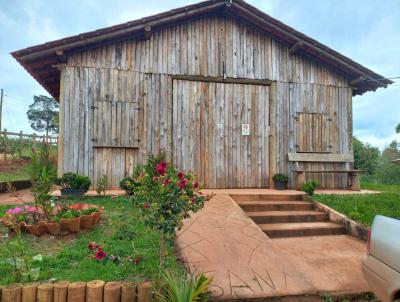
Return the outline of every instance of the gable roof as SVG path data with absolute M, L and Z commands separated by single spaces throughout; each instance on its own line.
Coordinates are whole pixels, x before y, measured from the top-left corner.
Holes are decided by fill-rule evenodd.
M 226 15 L 236 17 L 256 27 L 261 31 L 273 37 L 289 47 L 292 52 L 309 57 L 330 68 L 344 75 L 354 87 L 353 95 L 360 95 L 368 91 L 374 91 L 381 87 L 386 87 L 393 82 L 376 73 L 328 47 L 273 18 L 254 7 L 241 0 L 209 0 L 148 17 L 101 29 L 26 48 L 10 53 L 54 98 L 59 99 L 60 79 L 60 72 L 56 65 L 66 61 L 68 54 L 103 45 L 123 40 L 137 36 L 143 36 L 148 29 L 155 30 L 192 19 L 213 15 Z

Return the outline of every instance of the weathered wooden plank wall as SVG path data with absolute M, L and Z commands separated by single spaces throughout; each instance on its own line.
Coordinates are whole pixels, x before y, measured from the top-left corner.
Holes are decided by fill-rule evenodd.
M 62 72 L 63 87 L 61 99 L 62 113 L 65 122 L 63 130 L 64 156 L 60 171 L 74 171 L 91 176 L 95 181 L 101 174 L 111 174 L 113 186 L 117 186 L 118 178 L 131 173 L 131 167 L 144 159 L 148 152 L 157 153 L 161 150 L 166 150 L 169 156 L 174 155 L 173 149 L 176 138 L 172 132 L 175 109 L 173 105 L 173 75 L 239 78 L 275 81 L 270 88 L 270 105 L 264 113 L 269 117 L 270 140 L 269 160 L 270 173 L 279 172 L 290 174 L 290 185 L 294 184 L 290 165 L 287 160 L 287 152 L 296 152 L 297 139 L 295 118 L 302 112 L 327 114 L 331 119 L 332 153 L 347 153 L 352 151 L 351 141 L 352 127 L 351 111 L 352 105 L 351 89 L 343 76 L 305 57 L 289 54 L 288 48 L 257 29 L 227 17 L 206 17 L 201 19 L 153 32 L 148 40 L 133 39 L 69 55 L 68 65 Z M 129 149 L 119 148 L 93 149 L 93 127 L 97 127 L 93 121 L 91 107 L 94 101 L 103 99 L 122 102 L 136 102 L 142 110 L 138 111 L 139 129 L 138 148 Z M 324 187 L 337 187 L 344 184 L 340 176 L 325 175 L 319 178 Z M 341 168 L 340 164 L 306 164 L 328 169 Z M 233 84 L 231 90 L 225 91 L 228 96 L 235 93 Z M 191 95 L 182 95 L 189 102 Z M 120 165 L 124 162 L 129 163 L 124 168 Z M 213 110 L 213 114 L 218 115 L 218 110 Z M 226 111 L 234 107 L 225 106 Z M 200 107 L 200 115 L 205 113 Z M 211 158 L 203 158 L 205 162 Z

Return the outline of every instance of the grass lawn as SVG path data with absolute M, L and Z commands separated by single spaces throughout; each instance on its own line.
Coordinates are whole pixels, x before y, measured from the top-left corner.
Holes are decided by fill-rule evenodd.
M 400 185 L 389 185 L 377 184 L 363 183 L 361 188 L 365 189 L 378 190 L 382 192 L 378 194 L 331 195 L 316 195 L 312 198 L 332 208 L 354 220 L 357 221 L 366 226 L 371 226 L 373 220 L 376 215 L 382 215 L 395 218 L 400 218 Z
M 100 279 L 105 281 L 122 280 L 140 281 L 145 280 L 157 280 L 160 275 L 158 234 L 144 225 L 136 209 L 132 207 L 129 201 L 122 197 L 113 199 L 108 197 L 85 198 L 84 202 L 91 203 L 105 207 L 105 211 L 102 216 L 102 221 L 91 230 L 77 235 L 58 239 L 48 236 L 38 238 L 27 234 L 23 235 L 27 253 L 33 256 L 41 253 L 44 257 L 41 267 L 40 280 L 46 280 L 53 278 L 58 280 L 81 281 L 87 281 Z M 139 264 L 135 264 L 130 261 L 124 261 L 118 267 L 109 260 L 105 263 L 99 262 L 92 258 L 87 247 L 89 242 L 96 242 L 101 245 L 107 254 L 118 256 L 122 258 L 129 256 L 143 258 Z M 3 262 L 7 259 L 6 250 L 6 240 L 0 239 L 0 285 L 15 282 L 11 266 Z M 167 251 L 166 268 L 173 269 L 181 269 L 182 267 L 177 261 L 172 248 Z M 10 206 L 0 206 L 0 215 L 1 217 Z M 6 229 L 0 229 L 0 233 Z
M 3 181 L 11 181 L 22 180 L 26 180 L 30 179 L 30 177 L 28 171 L 28 164 L 20 165 L 22 164 L 7 164 L 7 169 L 0 169 L 0 182 Z

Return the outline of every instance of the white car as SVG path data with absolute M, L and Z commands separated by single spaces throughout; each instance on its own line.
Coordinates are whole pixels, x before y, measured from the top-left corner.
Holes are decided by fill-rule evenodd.
M 368 256 L 363 260 L 362 269 L 365 277 L 375 295 L 383 302 L 387 302 L 400 301 L 400 220 L 377 215 L 374 220 L 369 234 L 368 243 Z

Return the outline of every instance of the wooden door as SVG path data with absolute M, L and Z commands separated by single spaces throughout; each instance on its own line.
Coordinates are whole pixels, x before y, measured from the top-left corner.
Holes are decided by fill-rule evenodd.
M 268 187 L 269 157 L 269 144 L 268 140 L 269 130 L 269 86 L 230 83 L 200 82 L 181 80 L 173 80 L 173 155 L 174 162 L 180 169 L 191 171 L 197 175 L 206 188 L 255 188 Z

